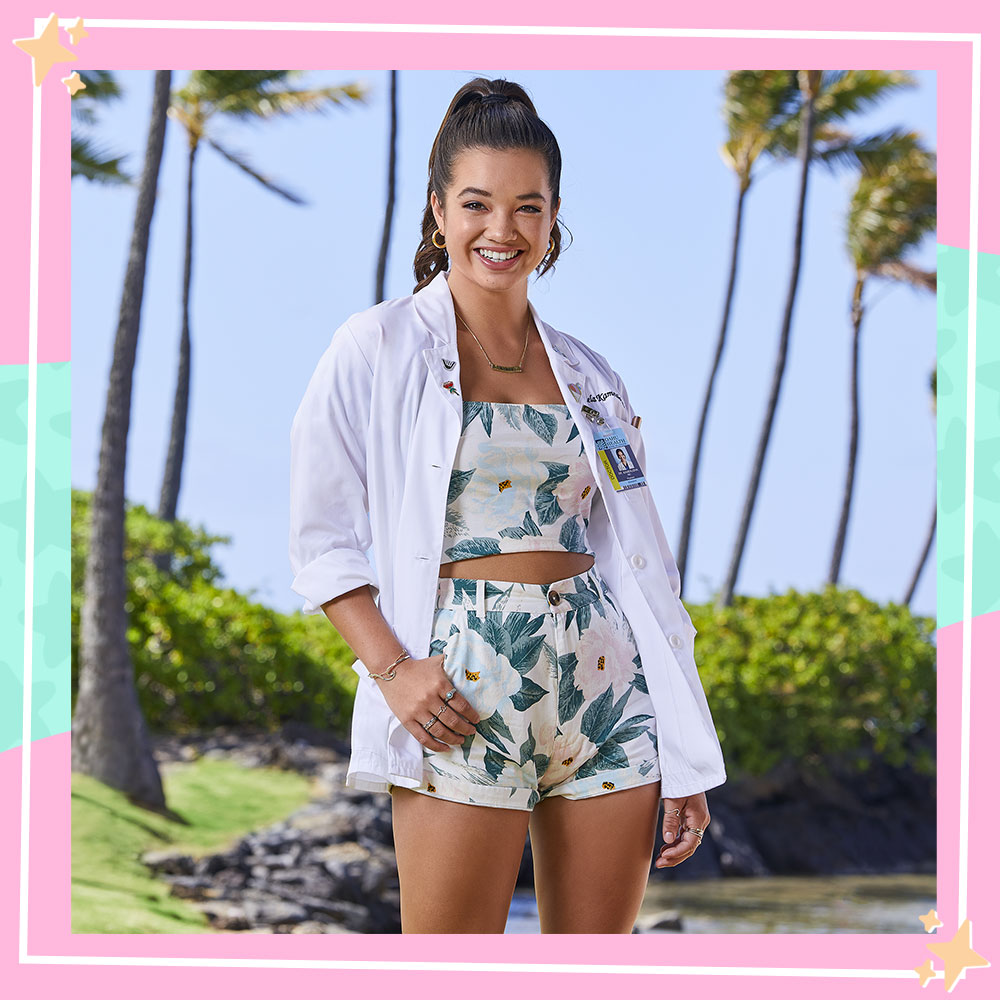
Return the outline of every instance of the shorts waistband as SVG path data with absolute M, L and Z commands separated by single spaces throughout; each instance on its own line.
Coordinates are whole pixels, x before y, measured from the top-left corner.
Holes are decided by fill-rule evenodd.
M 487 579 L 442 577 L 438 579 L 436 608 L 462 607 L 476 609 L 478 616 L 483 618 L 487 611 L 566 612 L 600 600 L 604 590 L 603 581 L 594 566 L 584 572 L 548 583 L 527 583 Z

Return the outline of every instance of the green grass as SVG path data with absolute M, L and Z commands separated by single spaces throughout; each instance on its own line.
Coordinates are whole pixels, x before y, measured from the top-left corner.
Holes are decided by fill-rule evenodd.
M 170 895 L 167 882 L 155 878 L 139 859 L 146 850 L 178 850 L 196 857 L 222 851 L 251 831 L 283 819 L 310 799 L 311 780 L 294 772 L 263 768 L 246 768 L 224 760 L 202 758 L 190 763 L 171 763 L 160 768 L 167 805 L 179 818 L 168 818 L 132 805 L 121 793 L 83 774 L 72 774 L 72 932 L 77 933 L 213 933 L 213 929 L 194 905 Z

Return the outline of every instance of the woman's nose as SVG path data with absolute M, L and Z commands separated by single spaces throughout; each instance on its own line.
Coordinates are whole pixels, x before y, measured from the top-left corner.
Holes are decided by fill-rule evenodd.
M 516 227 L 513 219 L 502 215 L 493 215 L 487 228 L 487 237 L 498 242 L 504 242 L 510 239 L 516 233 Z

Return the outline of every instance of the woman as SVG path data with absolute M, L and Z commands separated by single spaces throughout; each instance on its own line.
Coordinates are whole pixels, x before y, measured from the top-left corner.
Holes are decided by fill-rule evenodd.
M 599 353 L 543 322 L 527 297 L 528 278 L 552 268 L 561 247 L 559 146 L 521 86 L 477 77 L 456 93 L 431 149 L 427 202 L 412 294 L 354 314 L 337 330 L 313 375 L 292 426 L 291 561 L 306 613 L 325 613 L 355 653 L 358 675 L 348 785 L 391 793 L 403 932 L 502 932 L 529 831 L 541 932 L 630 933 L 642 900 L 652 857 L 660 797 L 664 799 L 664 842 L 655 867 L 673 867 L 695 852 L 710 820 L 704 791 L 725 781 L 722 756 L 692 654 L 694 628 L 679 598 L 679 577 L 643 472 L 645 451 L 624 383 Z M 602 435 L 620 428 L 640 466 L 627 484 L 618 481 Z

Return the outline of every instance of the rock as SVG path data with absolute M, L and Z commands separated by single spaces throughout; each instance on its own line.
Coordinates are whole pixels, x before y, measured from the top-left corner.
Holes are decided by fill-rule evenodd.
M 743 815 L 724 801 L 712 801 L 709 807 L 711 818 L 706 834 L 706 840 L 710 837 L 717 851 L 720 873 L 726 876 L 756 876 L 769 874 L 769 869 L 754 844 L 750 829 Z
M 636 925 L 641 928 L 640 933 L 650 933 L 672 931 L 683 931 L 683 920 L 678 910 L 667 910 L 642 918 Z
M 141 862 L 151 868 L 154 872 L 171 875 L 189 875 L 194 873 L 195 865 L 194 859 L 187 854 L 164 850 L 151 850 L 143 853 L 140 857 Z
M 333 922 L 326 922 L 315 920 L 310 920 L 296 925 L 291 929 L 291 933 L 318 934 L 347 933 L 352 933 L 348 928 Z

